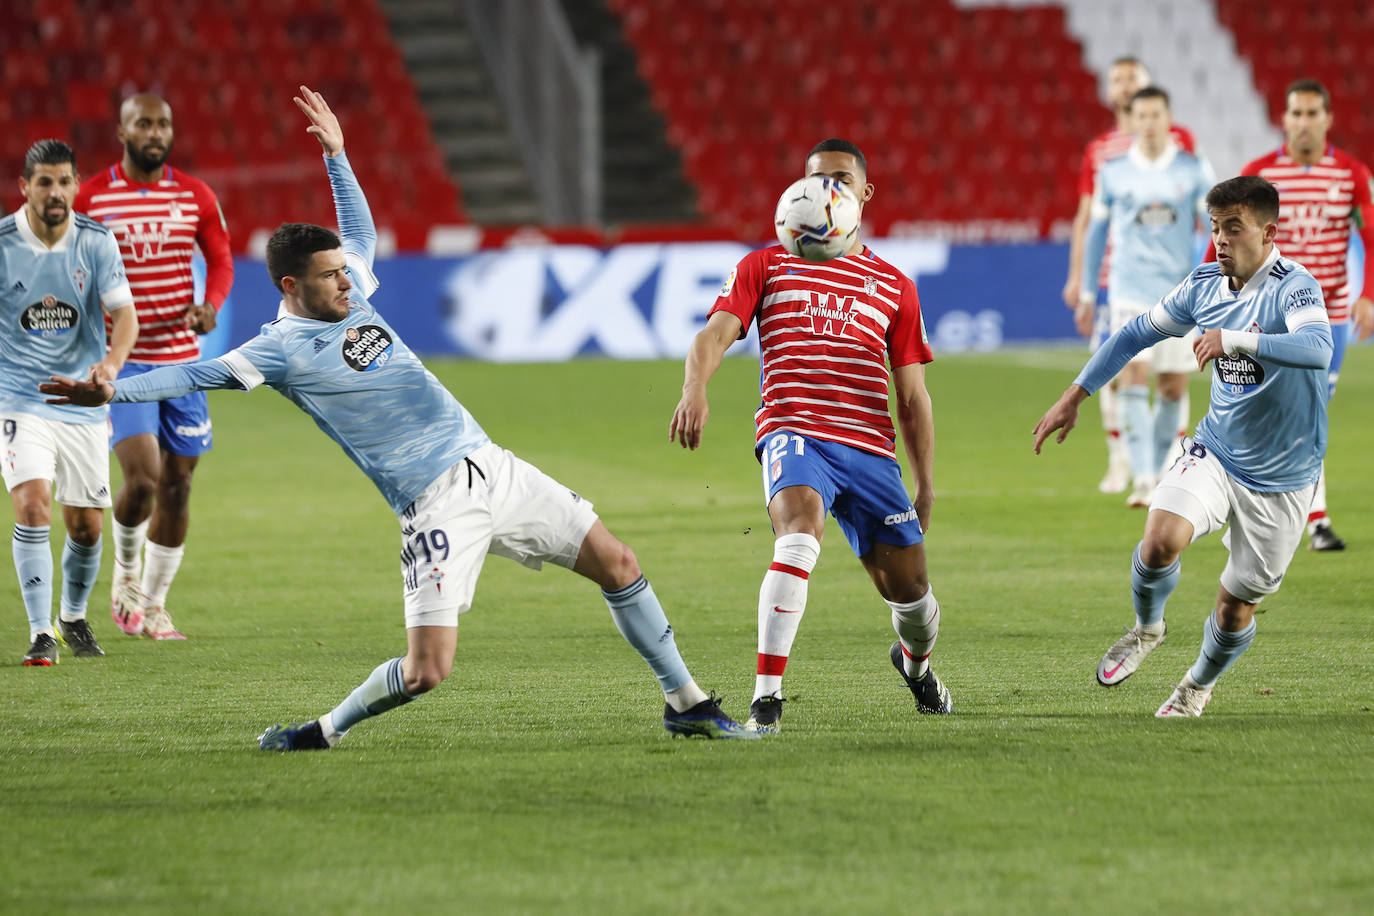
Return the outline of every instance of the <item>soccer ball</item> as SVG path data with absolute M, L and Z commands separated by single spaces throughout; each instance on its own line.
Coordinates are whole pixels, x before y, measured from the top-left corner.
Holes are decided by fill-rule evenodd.
M 858 199 L 848 187 L 833 178 L 821 176 L 809 176 L 794 183 L 781 195 L 775 214 L 775 228 L 778 239 L 790 253 L 811 261 L 826 261 L 841 256 L 852 246 L 859 230 L 861 209 Z

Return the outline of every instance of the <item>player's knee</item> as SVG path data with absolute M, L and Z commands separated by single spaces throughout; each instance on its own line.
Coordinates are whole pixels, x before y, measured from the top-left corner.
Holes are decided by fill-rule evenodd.
M 628 545 L 617 541 L 604 558 L 606 581 L 601 583 L 606 590 L 611 591 L 626 587 L 639 579 L 642 573 L 635 554 Z
M 172 472 L 169 468 L 157 482 L 157 496 L 161 505 L 168 508 L 186 506 L 189 502 L 191 490 L 192 477 L 189 472 Z
M 157 494 L 159 483 L 157 475 L 144 468 L 131 468 L 124 472 L 124 479 L 122 487 L 122 496 L 126 499 L 140 504 L 151 502 Z
M 1167 538 L 1157 533 L 1147 532 L 1140 543 L 1139 549 L 1141 560 L 1148 567 L 1157 569 L 1169 566 L 1177 559 L 1181 552 L 1181 548 L 1177 547 Z
M 88 513 L 82 512 L 65 517 L 64 522 L 68 535 L 75 543 L 89 547 L 94 546 L 101 536 L 102 532 L 102 516 L 98 513 Z
M 412 696 L 416 696 L 434 689 L 440 685 L 451 672 L 452 662 L 426 661 L 407 666 L 403 669 L 404 673 L 406 691 Z

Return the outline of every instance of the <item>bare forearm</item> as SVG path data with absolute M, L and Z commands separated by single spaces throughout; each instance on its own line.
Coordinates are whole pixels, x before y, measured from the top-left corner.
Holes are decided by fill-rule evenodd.
M 725 350 L 713 334 L 704 328 L 693 340 L 685 364 L 683 389 L 684 393 L 704 393 L 707 384 L 721 365 Z
M 909 466 L 913 476 L 915 494 L 930 493 L 933 489 L 933 462 L 934 448 L 933 413 L 928 393 L 923 391 L 906 404 L 899 405 L 898 424 Z
M 111 338 L 107 357 L 108 361 L 120 367 L 123 366 L 137 339 L 139 328 L 138 320 L 133 306 L 127 306 L 114 311 L 111 317 L 112 321 Z

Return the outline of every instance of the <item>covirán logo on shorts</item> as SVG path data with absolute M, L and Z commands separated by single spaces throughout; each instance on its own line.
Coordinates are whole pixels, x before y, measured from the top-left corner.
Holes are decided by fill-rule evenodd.
M 381 326 L 368 324 L 347 329 L 341 351 L 345 363 L 354 370 L 364 372 L 379 369 L 391 359 L 393 341 L 389 333 Z
M 20 315 L 20 323 L 22 328 L 29 333 L 42 337 L 56 337 L 70 332 L 79 322 L 79 311 L 75 306 L 59 300 L 51 295 L 45 295 L 42 300 L 27 307 Z

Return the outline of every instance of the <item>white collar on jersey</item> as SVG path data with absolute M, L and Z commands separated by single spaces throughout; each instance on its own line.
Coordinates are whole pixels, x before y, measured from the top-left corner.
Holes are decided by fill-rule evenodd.
M 1128 150 L 1128 155 L 1133 165 L 1145 170 L 1162 170 L 1168 167 L 1174 160 L 1180 150 L 1179 146 L 1170 138 L 1160 156 L 1152 160 L 1146 157 L 1141 149 L 1139 140 L 1134 141 Z
M 28 220 L 29 204 L 26 202 L 15 215 L 17 227 L 21 236 L 36 253 L 43 254 L 50 252 L 59 252 L 67 250 L 70 240 L 74 234 L 73 212 L 69 207 L 65 230 L 57 242 L 50 248 L 35 234 Z
M 1281 256 L 1278 246 L 1274 244 L 1270 253 L 1251 277 L 1239 291 L 1231 290 L 1228 277 L 1225 288 L 1233 297 L 1240 298 L 1256 290 L 1264 281 L 1273 265 Z

